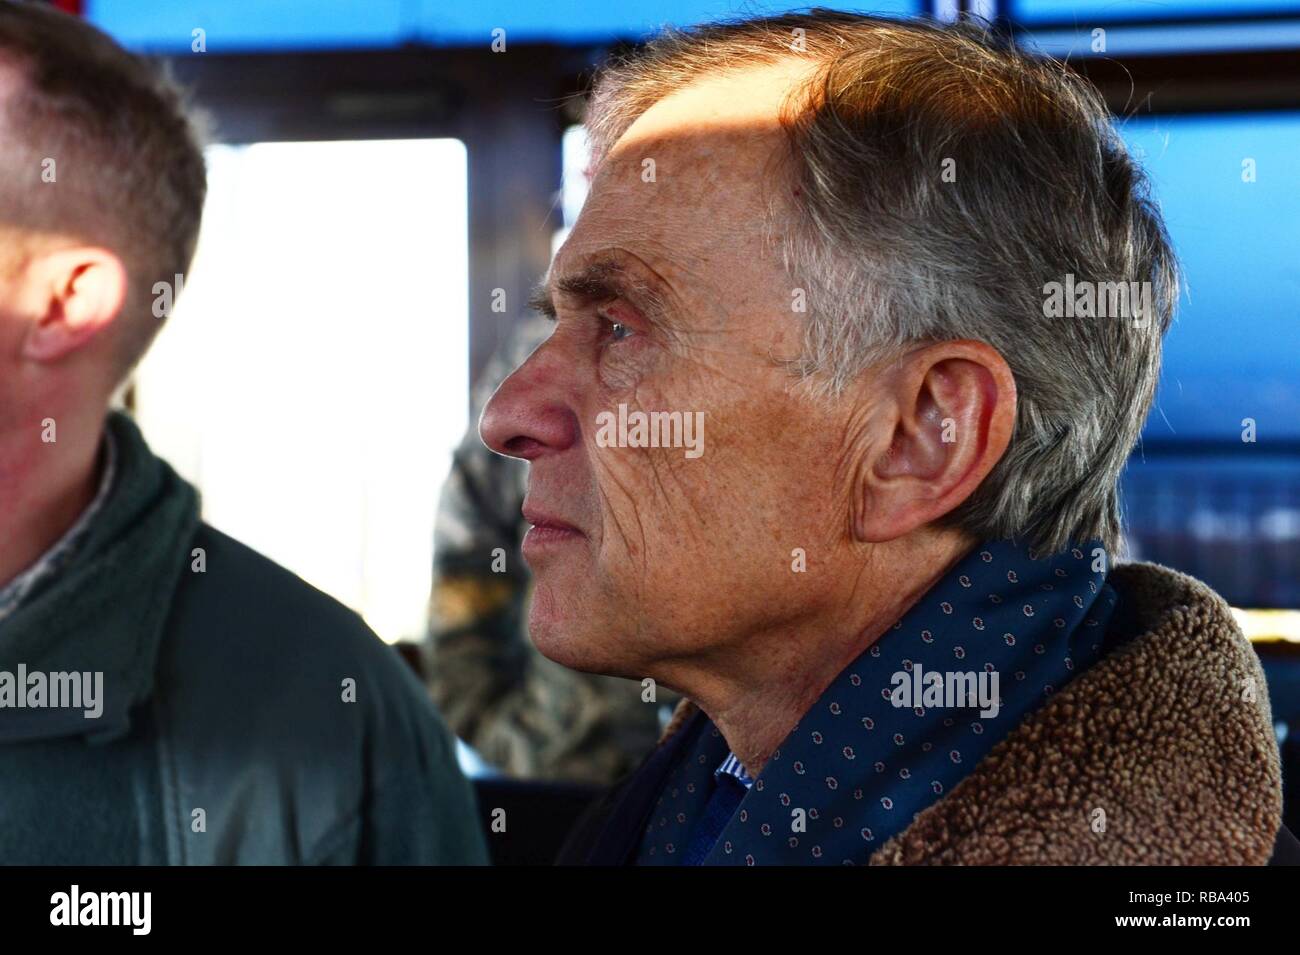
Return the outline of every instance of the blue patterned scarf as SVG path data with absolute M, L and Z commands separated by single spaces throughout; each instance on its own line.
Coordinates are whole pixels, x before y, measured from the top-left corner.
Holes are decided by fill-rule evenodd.
M 691 734 L 650 815 L 636 861 L 643 865 L 757 865 L 863 864 L 886 840 L 905 829 L 916 815 L 952 789 L 1001 740 L 1052 693 L 1101 656 L 1104 634 L 1118 595 L 1105 581 L 1109 558 L 1097 541 L 1046 558 L 1009 542 L 988 543 L 973 550 L 833 682 L 796 725 L 746 792 L 730 776 L 714 777 L 730 750 L 716 727 L 701 713 L 680 732 Z

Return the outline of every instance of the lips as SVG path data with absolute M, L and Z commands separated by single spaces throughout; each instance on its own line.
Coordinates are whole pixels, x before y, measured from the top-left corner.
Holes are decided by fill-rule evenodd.
M 585 534 L 573 524 L 554 515 L 526 506 L 523 514 L 531 525 L 521 543 L 522 554 L 529 566 L 537 573 L 548 559 L 562 553 L 570 552 L 574 545 L 582 545 L 586 540 Z
M 545 531 L 569 532 L 578 535 L 585 536 L 582 530 L 575 525 L 559 517 L 525 503 L 522 512 L 525 520 L 535 528 Z

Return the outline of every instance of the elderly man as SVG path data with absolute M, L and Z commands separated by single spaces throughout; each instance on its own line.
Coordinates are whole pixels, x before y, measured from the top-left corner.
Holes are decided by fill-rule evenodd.
M 0 251 L 0 815 L 0 864 L 245 864 L 477 863 L 487 860 L 472 793 L 455 760 L 453 743 L 416 679 L 354 614 L 264 558 L 201 522 L 196 492 L 154 455 L 128 416 L 108 412 L 110 396 L 148 347 L 161 324 L 150 302 L 190 267 L 206 190 L 204 156 L 175 88 L 88 24 L 43 6 L 0 1 L 0 184 L 4 205 Z
M 1004 49 L 971 26 L 945 28 L 820 11 L 670 33 L 605 71 L 591 101 L 594 184 L 538 302 L 556 321 L 551 337 L 498 389 L 480 424 L 490 448 L 530 462 L 524 553 L 536 576 L 530 636 L 548 657 L 577 669 L 657 681 L 687 698 L 654 754 L 579 823 L 560 861 L 613 864 L 1266 863 L 1280 834 L 1281 778 L 1262 671 L 1222 601 L 1202 584 L 1159 566 L 1112 564 L 1121 533 L 1116 481 L 1149 409 L 1177 288 L 1176 265 L 1160 219 L 1094 91 L 1065 68 Z M 1062 316 L 1048 289 L 1068 283 L 1083 307 Z M 1120 296 L 1118 283 L 1137 282 L 1146 295 Z

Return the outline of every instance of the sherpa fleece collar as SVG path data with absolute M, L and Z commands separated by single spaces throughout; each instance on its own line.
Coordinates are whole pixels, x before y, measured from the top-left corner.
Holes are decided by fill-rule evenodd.
M 1201 582 L 1152 563 L 1115 566 L 1107 580 L 1118 592 L 1130 639 L 1079 675 L 1014 729 L 952 791 L 926 809 L 870 858 L 873 865 L 1119 864 L 1180 865 L 1262 865 L 1268 862 L 1281 821 L 1282 796 L 1280 764 L 1262 667 L 1223 600 Z M 663 736 L 667 739 L 696 712 L 695 705 L 683 700 Z

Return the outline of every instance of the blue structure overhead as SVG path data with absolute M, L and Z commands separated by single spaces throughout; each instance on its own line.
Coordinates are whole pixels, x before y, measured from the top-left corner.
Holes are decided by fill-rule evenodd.
M 1020 34 L 1019 41 L 1029 49 L 1061 59 L 1070 59 L 1095 55 L 1110 57 L 1157 54 L 1170 55 L 1197 53 L 1288 49 L 1300 47 L 1300 17 L 1295 19 L 1147 25 L 1110 24 L 1101 28 L 1082 20 L 1080 25 L 1066 28 L 1028 29 Z M 1104 48 L 1095 48 L 1096 37 L 1102 29 L 1105 33 Z
M 209 53 L 273 49 L 368 48 L 414 43 L 457 46 L 490 44 L 494 28 L 505 29 L 508 42 L 600 42 L 622 38 L 641 38 L 667 23 L 682 26 L 714 19 L 800 9 L 797 3 L 768 0 L 621 0 L 617 4 L 596 0 L 478 0 L 466 4 L 437 0 L 227 0 L 216 2 L 173 0 L 88 0 L 86 17 L 133 49 L 155 52 L 189 50 L 194 29 L 204 29 Z M 923 0 L 866 0 L 854 4 L 824 3 L 828 6 L 892 15 L 919 14 Z
M 1300 14 L 1300 0 L 1163 0 L 1159 3 L 1147 0 L 1010 0 L 1003 0 L 1004 10 L 1018 21 L 1029 25 L 1046 22 L 1054 23 L 1076 21 L 1082 25 L 1141 20 L 1187 20 L 1212 17 L 1242 17 L 1278 14 Z

